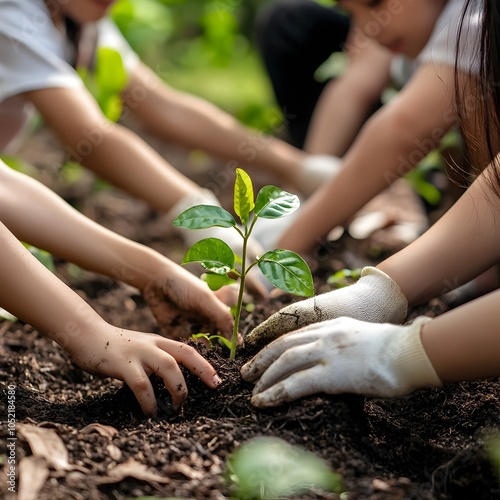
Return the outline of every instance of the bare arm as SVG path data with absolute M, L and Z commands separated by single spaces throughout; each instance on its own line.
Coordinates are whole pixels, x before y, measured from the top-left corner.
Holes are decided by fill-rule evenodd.
M 496 291 L 434 319 L 423 327 L 422 336 L 422 344 L 434 368 L 439 376 L 444 382 L 476 380 L 500 376 L 499 362 L 500 342 L 500 326 L 498 320 L 498 312 L 500 305 L 500 291 Z
M 170 302 L 183 310 L 196 311 L 213 321 L 222 332 L 231 335 L 232 319 L 227 306 L 220 302 L 202 281 L 157 252 L 118 235 L 85 217 L 40 183 L 9 168 L 0 161 L 0 218 L 18 238 L 50 252 L 89 270 L 123 281 L 141 290 L 167 335 L 173 335 L 167 324 L 161 324 L 163 315 Z M 164 300 L 156 301 L 147 300 L 153 294 L 161 296 Z
M 450 66 L 441 67 L 438 72 L 431 65 L 422 65 L 408 84 L 399 94 L 372 117 L 363 128 L 354 144 L 344 158 L 342 169 L 337 176 L 322 188 L 303 206 L 301 214 L 279 243 L 281 247 L 304 253 L 310 252 L 320 238 L 325 237 L 330 230 L 340 224 L 344 223 L 377 194 L 413 167 L 429 152 L 436 146 L 443 135 L 455 122 L 456 118 L 453 107 L 454 69 Z
M 448 212 L 437 221 L 428 231 L 412 244 L 377 266 L 397 282 L 411 306 L 449 291 L 477 276 L 495 264 L 500 260 L 500 220 L 498 216 L 500 202 L 492 191 L 485 171 Z
M 0 262 L 0 305 L 41 331 L 64 348 L 81 368 L 92 373 L 116 378 L 126 381 L 147 415 L 154 415 L 157 407 L 153 389 L 148 378 L 153 372 L 160 375 L 171 394 L 174 405 L 178 407 L 187 399 L 186 383 L 177 363 L 182 364 L 195 373 L 210 387 L 215 387 L 221 382 L 212 366 L 191 347 L 153 334 L 125 330 L 106 323 L 89 305 L 45 268 L 20 244 L 4 225 L 0 222 L 0 238 L 2 246 L 2 258 Z
M 132 77 L 123 100 L 128 103 L 130 111 L 153 133 L 163 139 L 183 145 L 184 147 L 200 149 L 223 160 L 234 161 L 241 165 L 250 164 L 265 169 L 274 174 L 293 181 L 293 171 L 298 169 L 304 157 L 304 153 L 284 142 L 271 136 L 277 124 L 270 124 L 269 135 L 250 130 L 239 123 L 236 119 L 205 100 L 182 92 L 169 87 L 144 65 L 140 64 Z M 136 88 L 145 89 L 140 100 L 134 98 Z
M 27 92 L 24 96 L 34 104 L 62 142 L 64 149 L 77 161 L 107 180 L 134 196 L 142 199 L 161 212 L 166 212 L 180 199 L 189 193 L 199 189 L 195 184 L 178 172 L 140 138 L 120 125 L 109 122 L 101 112 L 92 96 L 84 89 L 79 90 L 58 88 Z
M 349 61 L 344 73 L 325 87 L 315 109 L 308 133 L 304 149 L 313 154 L 331 154 L 339 157 L 343 156 L 352 143 L 367 117 L 380 98 L 383 91 L 389 82 L 391 54 L 373 41 L 366 39 L 362 47 L 354 47 L 348 54 Z

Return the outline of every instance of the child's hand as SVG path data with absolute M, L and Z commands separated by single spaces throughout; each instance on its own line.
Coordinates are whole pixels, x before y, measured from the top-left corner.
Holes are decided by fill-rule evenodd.
M 186 322 L 181 320 L 183 315 L 201 315 L 206 318 L 226 337 L 230 340 L 234 320 L 227 305 L 220 301 L 204 282 L 179 266 L 172 266 L 167 269 L 168 274 L 159 276 L 149 281 L 142 290 L 144 298 L 155 317 L 159 325 L 168 337 L 177 339 L 190 333 L 188 329 L 189 317 Z
M 155 394 L 149 378 L 150 374 L 156 374 L 162 378 L 172 398 L 173 408 L 177 411 L 186 400 L 188 393 L 186 383 L 178 364 L 181 364 L 199 377 L 208 387 L 215 388 L 222 382 L 214 368 L 199 354 L 191 347 L 183 343 L 167 339 L 155 334 L 138 332 L 126 330 L 102 323 L 88 335 L 78 336 L 78 344 L 65 346 L 75 362 L 85 371 L 102 376 L 111 377 L 125 381 L 136 397 L 144 413 L 149 416 L 155 416 L 157 409 Z

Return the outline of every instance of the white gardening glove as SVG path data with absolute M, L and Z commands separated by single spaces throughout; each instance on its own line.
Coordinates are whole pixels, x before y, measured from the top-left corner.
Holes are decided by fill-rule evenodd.
M 341 168 L 342 161 L 339 157 L 324 155 L 309 155 L 304 160 L 295 180 L 296 185 L 304 195 L 309 196 L 315 192 L 320 187 L 337 175 Z
M 286 335 L 267 346 L 249 362 L 243 366 L 241 372 L 244 379 L 250 382 L 258 381 L 253 391 L 252 402 L 257 407 L 277 406 L 311 394 L 320 393 L 334 394 L 353 393 L 379 397 L 396 397 L 405 395 L 420 387 L 440 387 L 442 383 L 429 360 L 421 343 L 421 327 L 432 318 L 418 317 L 413 324 L 406 326 L 362 322 L 351 318 L 339 318 L 309 326 Z
M 366 267 L 362 270 L 361 277 L 355 284 L 288 305 L 273 315 L 249 333 L 245 339 L 246 343 L 252 345 L 261 345 L 269 343 L 285 333 L 295 330 L 307 325 L 344 316 L 375 323 L 402 323 L 407 313 L 407 300 L 395 282 L 386 274 L 374 267 Z
M 206 238 L 218 238 L 226 242 L 233 251 L 235 253 L 241 257 L 242 253 L 243 240 L 239 234 L 232 228 L 212 227 L 213 228 L 192 230 L 192 229 L 177 228 L 184 241 L 185 245 L 189 248 L 197 242 Z M 209 190 L 205 189 L 201 189 L 183 197 L 170 210 L 167 215 L 167 219 L 170 223 L 180 214 L 189 208 L 198 205 L 211 205 L 221 207 L 220 203 L 215 195 Z M 258 278 L 252 269 L 250 273 L 247 277 L 248 290 L 260 296 L 267 296 L 268 292 L 266 288 Z M 253 262 L 257 256 L 263 255 L 265 252 L 260 244 L 250 236 L 247 243 L 247 262 Z

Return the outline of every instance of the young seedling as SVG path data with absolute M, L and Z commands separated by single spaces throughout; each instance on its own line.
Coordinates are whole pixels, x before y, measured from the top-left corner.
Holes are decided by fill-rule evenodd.
M 188 229 L 204 229 L 217 226 L 234 230 L 242 237 L 242 257 L 236 255 L 227 243 L 217 238 L 208 238 L 200 240 L 190 248 L 183 259 L 182 264 L 197 262 L 207 271 L 204 278 L 212 290 L 217 290 L 223 286 L 238 282 L 229 275 L 239 277 L 239 290 L 235 313 L 235 319 L 229 359 L 234 360 L 236 350 L 241 312 L 246 278 L 250 270 L 257 265 L 266 278 L 276 287 L 299 296 L 312 296 L 314 292 L 312 276 L 309 267 L 301 257 L 292 251 L 280 249 L 269 251 L 252 262 L 247 262 L 247 244 L 253 229 L 259 218 L 276 219 L 292 214 L 301 205 L 298 197 L 271 185 L 263 187 L 255 198 L 251 179 L 245 171 L 237 168 L 234 190 L 234 211 L 241 221 L 240 227 L 233 216 L 221 207 L 206 205 L 193 206 L 180 214 L 172 223 L 177 226 Z M 235 266 L 239 263 L 239 271 Z
M 231 349 L 231 342 L 226 338 L 220 335 L 216 334 L 212 335 L 208 333 L 199 333 L 195 334 L 192 334 L 191 337 L 192 338 L 196 340 L 202 338 L 207 342 L 211 349 L 214 345 L 214 341 L 219 341 L 223 343 L 228 349 Z

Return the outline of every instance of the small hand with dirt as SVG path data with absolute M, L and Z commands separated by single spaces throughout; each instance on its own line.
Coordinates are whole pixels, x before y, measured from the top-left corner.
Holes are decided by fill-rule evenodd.
M 142 291 L 145 300 L 166 336 L 176 339 L 189 336 L 192 332 L 192 324 L 200 324 L 200 316 L 214 329 L 219 331 L 230 340 L 232 334 L 233 320 L 229 307 L 222 302 L 208 287 L 205 283 L 186 270 L 176 265 L 168 266 L 165 273 L 153 279 L 146 284 Z
M 252 402 L 256 407 L 271 407 L 295 400 L 301 397 L 321 392 L 331 394 L 352 393 L 382 397 L 395 397 L 405 395 L 420 387 L 442 386 L 441 382 L 427 356 L 421 342 L 420 335 L 421 328 L 431 318 L 419 317 L 411 326 L 401 326 L 364 322 L 345 317 L 315 324 L 287 334 L 267 346 L 249 362 L 242 367 L 242 377 L 249 382 L 258 381 L 253 391 Z
M 153 334 L 126 330 L 115 327 L 104 322 L 99 322 L 98 326 L 93 328 L 91 332 L 84 332 L 73 340 L 66 339 L 65 347 L 79 367 L 86 371 L 100 376 L 111 377 L 125 381 L 133 392 L 145 414 L 152 417 L 156 414 L 157 406 L 155 395 L 149 376 L 155 374 L 161 377 L 172 398 L 173 409 L 177 411 L 186 400 L 188 392 L 185 380 L 178 364 L 181 364 L 197 376 L 209 387 L 216 388 L 221 382 L 214 368 L 195 350 L 188 345 Z

